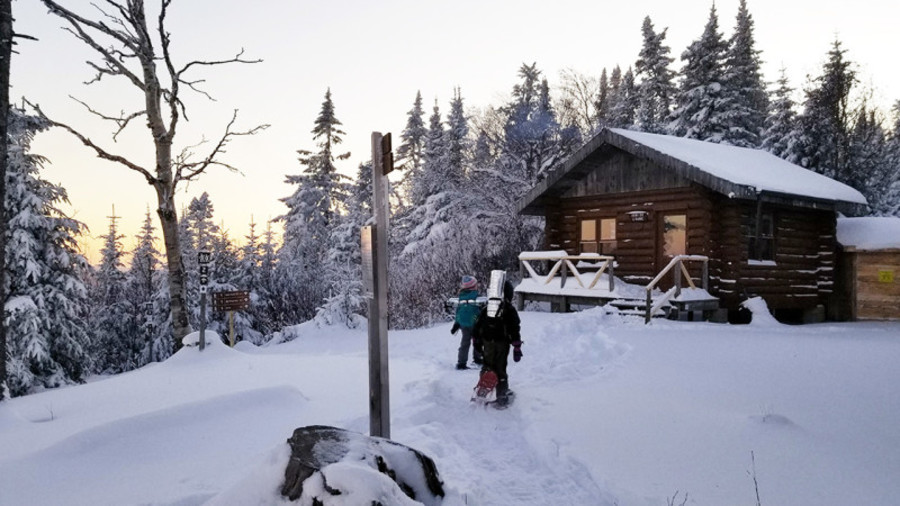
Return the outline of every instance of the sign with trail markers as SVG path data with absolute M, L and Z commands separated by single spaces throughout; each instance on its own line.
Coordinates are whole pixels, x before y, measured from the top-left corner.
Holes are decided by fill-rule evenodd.
M 208 286 L 208 271 L 212 256 L 211 252 L 207 251 L 198 251 L 199 275 L 200 285 L 199 289 L 200 295 L 200 306 L 201 312 L 200 317 L 199 348 L 201 351 L 205 349 L 205 333 L 206 311 L 206 297 Z

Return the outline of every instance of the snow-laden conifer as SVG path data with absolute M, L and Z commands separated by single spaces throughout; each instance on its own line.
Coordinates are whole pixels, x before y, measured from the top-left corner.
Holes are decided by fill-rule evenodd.
M 642 26 L 642 47 L 635 65 L 635 72 L 636 88 L 639 104 L 635 116 L 635 126 L 638 130 L 654 133 L 664 133 L 671 109 L 676 90 L 673 80 L 674 73 L 669 67 L 673 59 L 670 55 L 670 47 L 664 44 L 667 28 L 657 33 L 654 28 L 649 16 L 644 19 Z
M 762 138 L 761 148 L 766 150 L 779 157 L 795 163 L 799 162 L 799 131 L 797 127 L 797 121 L 794 102 L 792 98 L 793 90 L 789 85 L 786 71 L 783 67 L 770 103 Z
M 768 107 L 768 97 L 761 71 L 760 51 L 756 49 L 754 37 L 754 21 L 746 6 L 746 0 L 740 0 L 734 32 L 728 43 L 728 48 L 725 55 L 725 71 L 724 80 L 725 92 L 729 99 L 722 111 L 727 115 L 728 129 L 725 133 L 723 141 L 729 144 L 744 147 L 759 147 Z
M 684 63 L 680 76 L 680 84 L 675 99 L 675 107 L 668 128 L 669 134 L 716 143 L 727 142 L 730 128 L 729 119 L 726 115 L 728 106 L 729 94 L 723 85 L 724 77 L 724 64 L 726 45 L 718 28 L 718 17 L 714 5 L 710 10 L 708 21 L 700 38 L 691 43 L 681 56 Z
M 7 329 L 7 375 L 8 387 L 12 395 L 21 395 L 42 388 L 49 388 L 81 381 L 93 367 L 89 355 L 90 339 L 86 330 L 87 290 L 82 280 L 89 267 L 86 260 L 78 253 L 77 240 L 85 228 L 83 224 L 65 215 L 58 206 L 67 202 L 67 194 L 63 188 L 40 179 L 39 172 L 43 159 L 28 152 L 35 133 L 47 127 L 45 122 L 11 109 L 9 115 L 9 158 L 6 172 L 7 264 L 3 323 Z

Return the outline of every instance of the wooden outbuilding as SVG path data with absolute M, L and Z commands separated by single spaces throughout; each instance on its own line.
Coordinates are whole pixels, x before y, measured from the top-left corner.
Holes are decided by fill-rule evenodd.
M 751 296 L 761 296 L 776 315 L 791 320 L 821 318 L 834 302 L 837 214 L 858 215 L 866 212 L 866 199 L 855 189 L 762 151 L 669 136 L 616 129 L 603 129 L 519 201 L 518 213 L 545 216 L 545 250 L 564 250 L 570 254 L 597 253 L 616 257 L 616 275 L 629 283 L 646 284 L 677 255 L 702 255 L 708 257 L 709 290 L 737 320 L 740 302 Z
M 837 236 L 840 247 L 838 257 L 839 275 L 837 280 L 836 301 L 837 318 L 841 319 L 858 320 L 900 320 L 900 217 L 867 217 L 863 218 L 838 218 Z

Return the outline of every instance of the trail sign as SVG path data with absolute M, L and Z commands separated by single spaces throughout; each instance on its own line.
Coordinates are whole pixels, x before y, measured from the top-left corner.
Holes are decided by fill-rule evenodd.
M 213 293 L 213 308 L 217 311 L 239 311 L 248 308 L 250 303 L 249 291 L 243 290 L 238 291 L 225 291 Z

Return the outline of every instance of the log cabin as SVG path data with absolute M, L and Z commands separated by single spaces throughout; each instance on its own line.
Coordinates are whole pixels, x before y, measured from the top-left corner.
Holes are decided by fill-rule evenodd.
M 824 319 L 834 301 L 836 254 L 836 217 L 840 214 L 855 216 L 867 212 L 866 198 L 853 188 L 762 151 L 675 137 L 618 129 L 603 129 L 552 171 L 517 203 L 519 214 L 545 217 L 544 249 L 565 251 L 569 254 L 597 253 L 616 257 L 616 275 L 628 283 L 647 284 L 675 255 L 703 255 L 708 257 L 709 292 L 719 298 L 731 321 L 741 321 L 740 303 L 750 297 L 763 297 L 773 314 L 785 321 Z

